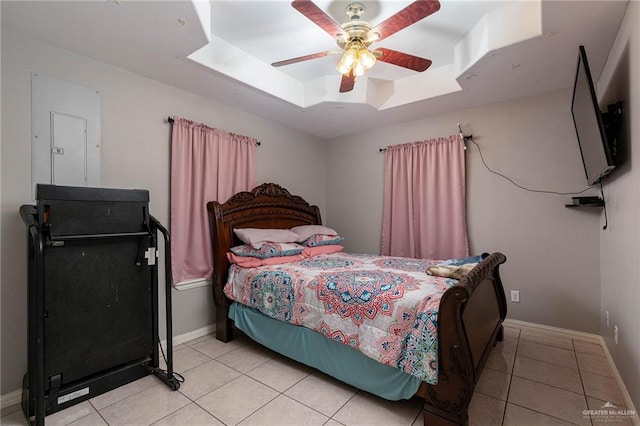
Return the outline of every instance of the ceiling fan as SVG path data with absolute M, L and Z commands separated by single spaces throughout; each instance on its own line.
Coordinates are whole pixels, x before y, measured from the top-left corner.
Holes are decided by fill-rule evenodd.
M 341 25 L 337 23 L 315 4 L 310 0 L 293 0 L 291 5 L 335 39 L 341 51 L 326 51 L 271 63 L 275 67 L 283 66 L 336 54 L 343 54 L 337 66 L 338 71 L 342 74 L 340 89 L 341 94 L 353 90 L 356 77 L 363 75 L 365 71 L 371 68 L 377 60 L 420 72 L 424 71 L 432 64 L 431 60 L 384 48 L 376 48 L 373 52 L 369 50 L 369 46 L 388 37 L 439 10 L 440 4 L 438 0 L 417 0 L 376 26 L 360 19 L 366 10 L 362 3 L 352 3 L 347 6 L 346 11 L 349 21 Z

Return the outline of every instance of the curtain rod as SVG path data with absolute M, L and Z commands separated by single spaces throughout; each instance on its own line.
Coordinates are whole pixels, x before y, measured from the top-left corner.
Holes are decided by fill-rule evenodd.
M 473 139 L 473 135 L 464 135 L 461 128 L 460 123 L 457 123 L 459 133 L 463 140 L 463 144 L 465 151 L 466 149 L 466 145 L 464 145 L 464 141 L 465 142 L 468 140 Z M 388 151 L 387 150 L 387 148 L 379 148 L 379 151 L 380 153 Z
M 167 120 L 168 122 L 172 124 L 174 123 L 174 119 L 172 117 L 168 117 Z M 261 145 L 261 142 L 260 141 L 256 141 L 256 145 L 259 146 Z

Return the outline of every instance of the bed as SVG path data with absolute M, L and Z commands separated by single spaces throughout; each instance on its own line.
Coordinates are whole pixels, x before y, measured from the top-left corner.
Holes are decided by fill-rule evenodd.
M 216 308 L 216 339 L 229 343 L 238 330 L 259 343 L 293 359 L 311 366 L 359 388 L 387 399 L 401 399 L 418 398 L 423 404 L 424 425 L 468 425 L 468 407 L 477 381 L 493 346 L 504 337 L 502 322 L 506 316 L 506 301 L 498 267 L 507 260 L 502 253 L 483 254 L 481 261 L 459 280 L 449 281 L 438 297 L 435 347 L 437 359 L 436 378 L 428 381 L 389 365 L 384 365 L 341 342 L 299 325 L 280 321 L 229 299 L 224 289 L 229 276 L 239 269 L 230 263 L 227 254 L 232 248 L 243 244 L 233 231 L 239 228 L 287 229 L 303 225 L 318 225 L 322 223 L 319 209 L 274 183 L 265 183 L 250 191 L 237 193 L 224 203 L 209 202 L 207 206 L 210 224 L 214 268 L 213 295 Z M 327 254 L 326 259 L 336 255 Z

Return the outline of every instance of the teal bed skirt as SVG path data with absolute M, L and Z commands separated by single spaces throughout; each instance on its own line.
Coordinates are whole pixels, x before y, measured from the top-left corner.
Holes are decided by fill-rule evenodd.
M 421 383 L 419 379 L 390 366 L 381 364 L 346 345 L 326 338 L 313 330 L 279 321 L 266 316 L 254 309 L 238 303 L 230 305 L 229 318 L 233 320 L 236 327 L 258 343 L 287 357 L 312 367 L 355 387 L 389 400 L 409 399 L 415 395 Z

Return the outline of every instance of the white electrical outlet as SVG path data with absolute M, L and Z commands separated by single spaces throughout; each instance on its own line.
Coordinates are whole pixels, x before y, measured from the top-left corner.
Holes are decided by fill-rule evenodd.
M 614 328 L 614 341 L 617 345 L 619 342 L 619 330 L 617 325 L 615 325 Z
M 519 291 L 513 290 L 511 292 L 511 301 L 514 302 L 518 303 L 520 302 L 520 298 Z
M 610 325 L 610 321 L 609 312 L 607 309 L 605 312 L 605 323 L 607 328 L 609 328 Z

